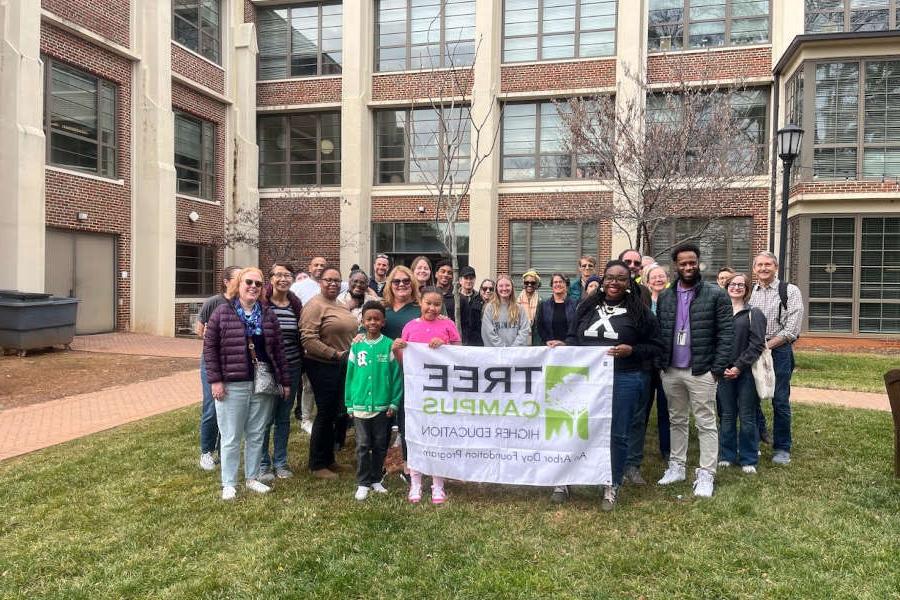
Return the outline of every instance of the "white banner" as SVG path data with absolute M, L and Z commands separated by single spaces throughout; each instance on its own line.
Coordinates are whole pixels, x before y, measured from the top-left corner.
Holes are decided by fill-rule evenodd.
M 486 348 L 445 345 L 433 350 L 425 344 L 410 343 L 403 353 L 405 388 L 405 426 L 409 467 L 422 473 L 469 481 L 548 486 L 570 484 L 611 484 L 610 439 L 613 374 L 613 362 L 605 347 L 556 347 Z

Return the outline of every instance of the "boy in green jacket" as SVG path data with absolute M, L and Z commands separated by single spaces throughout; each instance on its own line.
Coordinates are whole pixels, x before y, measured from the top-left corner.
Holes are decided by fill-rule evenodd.
M 402 371 L 391 350 L 393 340 L 381 334 L 385 321 L 385 309 L 380 301 L 368 301 L 362 306 L 361 313 L 366 337 L 351 346 L 349 355 L 345 389 L 345 403 L 348 414 L 353 415 L 356 434 L 357 473 L 358 486 L 354 499 L 361 501 L 367 498 L 370 490 L 380 493 L 388 493 L 381 482 L 384 462 L 387 453 L 390 431 L 390 419 L 398 409 L 403 395 Z

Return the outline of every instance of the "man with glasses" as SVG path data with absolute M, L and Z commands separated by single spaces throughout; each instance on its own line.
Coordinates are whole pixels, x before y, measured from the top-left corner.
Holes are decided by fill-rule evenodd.
M 385 284 L 387 280 L 387 274 L 390 268 L 390 260 L 387 254 L 377 254 L 373 266 L 373 274 L 368 283 L 368 287 L 379 297 L 382 297 Z
M 584 255 L 579 259 L 579 277 L 575 278 L 571 284 L 569 290 L 569 296 L 577 303 L 582 298 L 588 278 L 595 273 L 596 264 L 596 260 L 592 257 Z
M 652 303 L 652 296 L 649 288 L 640 285 L 643 266 L 643 257 L 637 250 L 631 249 L 627 249 L 619 254 L 619 259 L 627 265 L 633 282 L 632 292 L 636 292 L 641 294 L 641 298 L 645 305 L 650 307 Z

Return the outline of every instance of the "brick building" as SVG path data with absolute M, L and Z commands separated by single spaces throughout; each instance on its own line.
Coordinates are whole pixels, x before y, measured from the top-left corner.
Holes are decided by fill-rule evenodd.
M 433 225 L 434 201 L 425 185 L 436 136 L 407 136 L 404 127 L 429 132 L 436 124 L 428 99 L 449 94 L 500 133 L 494 153 L 474 175 L 460 214 L 461 257 L 482 275 L 538 269 L 573 273 L 581 253 L 608 257 L 628 245 L 621 231 L 593 212 L 616 199 L 614 185 L 578 177 L 580 163 L 560 145 L 555 100 L 592 94 L 637 95 L 626 74 L 639 73 L 652 87 L 665 88 L 687 73 L 722 86 L 738 82 L 750 89 L 747 134 L 756 136 L 766 164 L 749 188 L 718 191 L 658 230 L 660 246 L 685 234 L 697 219 L 712 213 L 721 217 L 702 240 L 707 276 L 723 263 L 746 269 L 754 252 L 775 247 L 779 238 L 782 168 L 772 149 L 775 130 L 790 121 L 806 129 L 789 196 L 789 275 L 808 299 L 806 330 L 821 334 L 900 335 L 900 135 L 900 0 L 824 3 L 807 0 L 265 0 L 41 0 L 10 0 L 0 6 L 4 53 L 0 78 L 0 176 L 7 194 L 0 200 L 0 248 L 10 263 L 0 287 L 73 293 L 81 298 L 80 331 L 127 329 L 168 334 L 187 330 L 201 298 L 213 290 L 223 264 L 267 264 L 278 258 L 303 266 L 314 252 L 348 267 L 371 264 L 375 252 L 389 252 L 397 262 L 440 252 Z M 225 247 L 225 223 L 237 212 L 259 210 L 259 247 Z M 447 74 L 456 66 L 452 91 Z

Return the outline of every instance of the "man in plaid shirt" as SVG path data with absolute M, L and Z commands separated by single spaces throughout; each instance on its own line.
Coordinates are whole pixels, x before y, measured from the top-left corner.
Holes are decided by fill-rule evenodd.
M 790 382 L 795 363 L 792 346 L 799 336 L 804 310 L 800 289 L 792 284 L 786 284 L 786 303 L 782 297 L 781 282 L 777 279 L 778 259 L 772 252 L 762 252 L 754 257 L 753 270 L 757 280 L 749 302 L 750 306 L 758 308 L 765 314 L 767 321 L 766 341 L 772 353 L 776 382 L 773 400 L 773 434 L 772 438 L 773 464 L 789 465 L 792 441 L 791 433 Z M 760 409 L 759 420 L 761 439 L 768 437 L 764 415 Z

